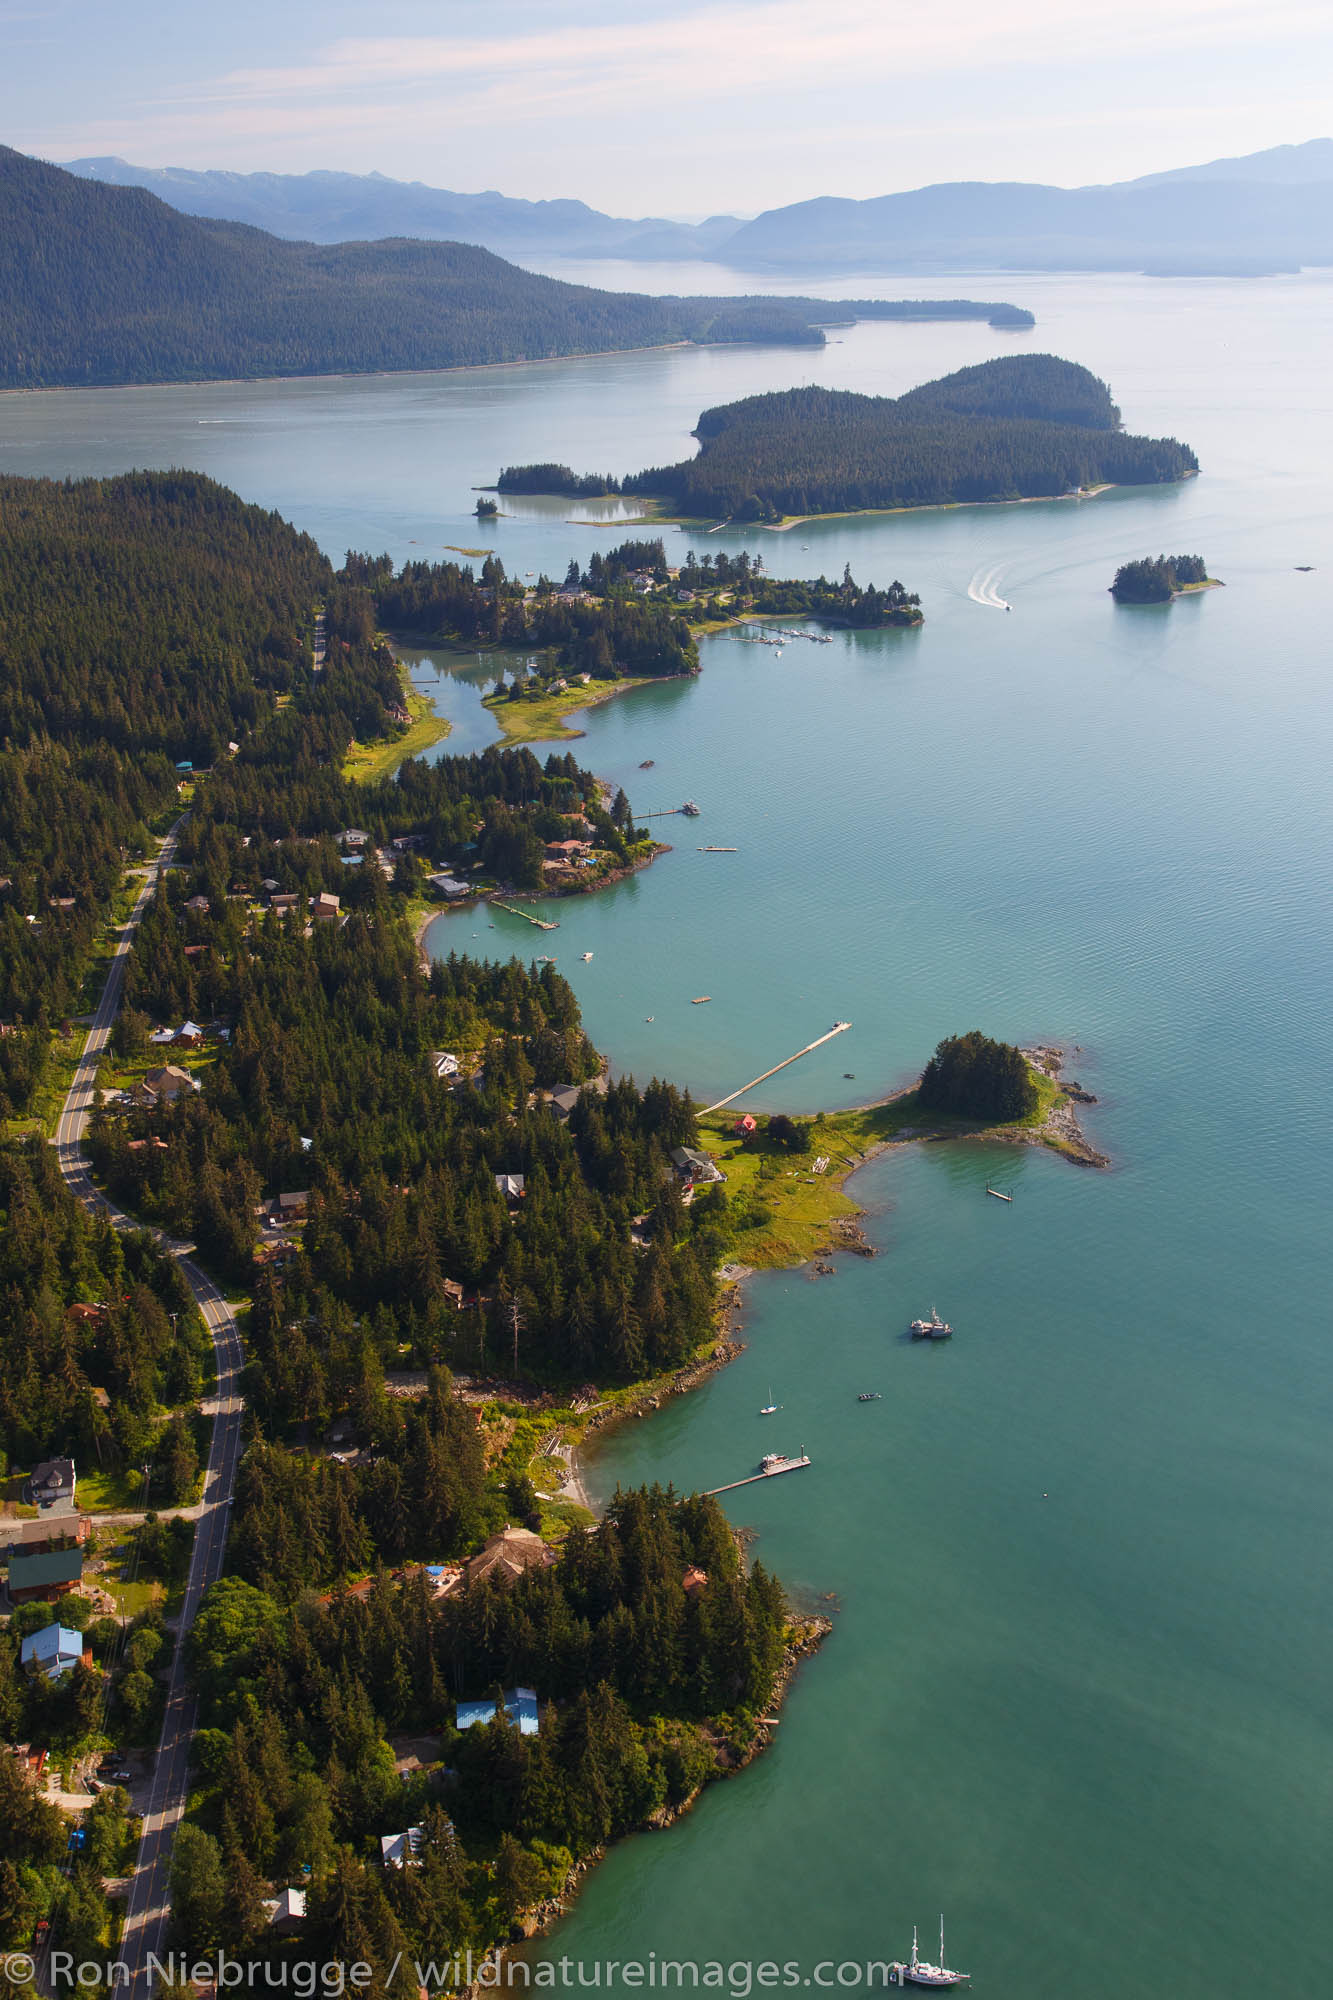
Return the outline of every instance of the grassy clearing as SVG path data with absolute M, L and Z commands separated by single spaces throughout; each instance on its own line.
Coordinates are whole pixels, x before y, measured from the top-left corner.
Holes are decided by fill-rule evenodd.
M 574 740 L 586 732 L 564 726 L 564 718 L 572 713 L 589 708 L 629 690 L 654 684 L 653 677 L 628 677 L 614 682 L 603 682 L 572 688 L 563 692 L 513 700 L 490 695 L 483 697 L 483 704 L 495 718 L 505 745 L 552 740 Z
M 113 1471 L 95 1466 L 79 1468 L 76 1498 L 80 1511 L 91 1514 L 137 1512 L 144 1508 L 144 1483 L 141 1470 L 137 1467 Z
M 451 723 L 436 711 L 429 697 L 406 685 L 403 698 L 411 720 L 407 728 L 395 736 L 367 744 L 353 744 L 344 764 L 343 776 L 361 782 L 369 782 L 388 776 L 407 758 L 415 756 L 448 736 L 451 730 Z
M 830 1226 L 860 1214 L 857 1203 L 845 1193 L 845 1182 L 860 1165 L 886 1145 L 922 1138 L 965 1138 L 994 1136 L 1043 1126 L 1061 1094 L 1054 1080 L 1033 1071 L 1039 1099 L 1033 1112 L 1015 1125 L 997 1127 L 921 1109 L 914 1089 L 881 1103 L 817 1116 L 810 1124 L 811 1150 L 802 1156 L 745 1145 L 732 1130 L 744 1107 L 734 1106 L 699 1117 L 703 1145 L 725 1174 L 729 1204 L 743 1225 L 736 1230 L 734 1259 L 758 1268 L 791 1268 L 828 1247 Z M 830 1161 L 825 1175 L 814 1175 L 811 1165 L 821 1155 Z M 1072 1150 L 1056 1137 L 1046 1141 L 1062 1151 Z

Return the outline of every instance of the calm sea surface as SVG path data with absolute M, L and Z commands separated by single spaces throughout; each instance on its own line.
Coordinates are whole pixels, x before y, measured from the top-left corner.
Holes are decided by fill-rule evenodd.
M 795 1686 L 773 1751 L 669 1834 L 628 1841 L 602 1866 L 548 1956 L 861 1961 L 899 1954 L 945 1910 L 950 1957 L 1003 2000 L 1332 1992 L 1333 1679 L 1330 1675 L 1333 1351 L 1328 1242 L 1333 702 L 1330 698 L 1333 283 L 1323 278 L 1258 283 L 1006 278 L 931 281 L 930 291 L 1014 298 L 1039 315 L 1030 336 L 965 326 L 848 329 L 820 356 L 681 350 L 437 376 L 0 397 L 0 467 L 61 474 L 197 465 L 309 528 L 336 559 L 347 546 L 421 555 L 487 542 L 512 570 L 554 573 L 617 536 L 581 503 L 531 503 L 484 531 L 468 518 L 475 487 L 518 458 L 622 471 L 684 453 L 700 408 L 805 379 L 886 392 L 1021 345 L 1078 359 L 1109 379 L 1131 428 L 1187 438 L 1205 471 L 1186 487 L 1072 502 L 833 521 L 784 532 L 668 537 L 668 550 L 750 547 L 772 570 L 902 580 L 924 596 L 925 628 L 772 649 L 709 641 L 699 683 L 650 689 L 591 712 L 579 755 L 649 812 L 695 797 L 704 817 L 662 821 L 675 851 L 619 889 L 562 910 L 553 943 L 594 1036 L 621 1068 L 720 1095 L 846 1017 L 854 1030 L 765 1086 L 759 1104 L 805 1111 L 864 1100 L 910 1078 L 941 1034 L 969 1028 L 1080 1045 L 1070 1068 L 1101 1100 L 1086 1122 L 1116 1167 L 1096 1175 L 1044 1155 L 940 1146 L 880 1160 L 854 1183 L 882 1254 L 821 1281 L 771 1274 L 750 1286 L 746 1355 L 697 1395 L 607 1445 L 592 1478 L 711 1486 L 746 1473 L 764 1449 L 807 1447 L 811 1471 L 731 1496 L 763 1559 L 808 1600 L 836 1596 L 835 1635 Z M 1159 609 L 1117 610 L 1105 590 L 1119 561 L 1161 550 L 1202 553 L 1227 587 Z M 421 654 L 413 671 L 457 721 L 451 748 L 492 740 L 478 693 L 495 666 Z M 440 921 L 432 948 L 535 951 L 528 927 L 484 912 Z M 936 1303 L 958 1329 L 951 1347 L 921 1352 L 900 1338 L 906 1320 Z M 722 289 L 726 274 L 621 272 L 614 281 Z M 987 1178 L 1014 1191 L 1012 1207 L 985 1200 Z

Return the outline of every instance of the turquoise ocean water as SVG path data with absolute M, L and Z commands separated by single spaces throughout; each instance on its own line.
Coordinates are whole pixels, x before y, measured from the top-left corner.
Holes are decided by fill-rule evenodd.
M 925 628 L 771 649 L 708 641 L 700 681 L 642 691 L 591 712 L 578 755 L 646 811 L 694 796 L 704 816 L 664 821 L 674 850 L 629 883 L 561 911 L 550 946 L 616 1066 L 720 1095 L 846 1017 L 854 1029 L 762 1088 L 756 1105 L 802 1111 L 865 1100 L 909 1078 L 940 1034 L 967 1028 L 1080 1045 L 1071 1070 L 1101 1099 L 1086 1123 L 1115 1166 L 1097 1175 L 1045 1155 L 944 1146 L 895 1152 L 854 1182 L 880 1255 L 822 1280 L 770 1274 L 748 1288 L 745 1356 L 695 1396 L 615 1438 L 591 1465 L 597 1487 L 648 1477 L 707 1487 L 741 1475 L 765 1448 L 808 1448 L 809 1472 L 731 1496 L 761 1555 L 804 1599 L 836 1598 L 835 1634 L 796 1683 L 772 1752 L 674 1829 L 618 1848 L 545 1950 L 550 1957 L 850 1961 L 898 1954 L 945 1909 L 951 1957 L 1005 2000 L 1333 1991 L 1328 1886 L 1333 1720 L 1330 1674 L 1329 994 L 1333 392 L 1326 379 L 1333 284 L 1010 278 L 986 287 L 1038 312 L 1026 344 L 1081 360 L 1109 378 L 1130 427 L 1188 438 L 1205 471 L 1186 487 L 1067 503 L 830 521 L 776 534 L 694 536 L 692 546 L 760 549 L 771 569 L 901 579 L 924 596 Z M 492 540 L 511 570 L 560 572 L 616 531 L 569 524 L 588 507 L 531 503 L 490 530 L 467 520 L 472 488 L 520 457 L 623 470 L 679 453 L 707 403 L 805 378 L 889 392 L 1014 344 L 975 327 L 851 329 L 821 357 L 679 351 L 437 377 L 0 397 L 0 467 L 62 473 L 196 463 L 312 530 L 336 558 L 350 545 L 408 555 Z M 1201 552 L 1227 587 L 1159 609 L 1117 610 L 1105 590 L 1119 561 L 1160 550 Z M 487 742 L 492 729 L 458 660 L 414 654 L 414 674 L 457 719 L 452 748 Z M 482 913 L 441 920 L 431 948 L 534 950 L 528 927 Z M 958 1328 L 951 1347 L 921 1352 L 900 1331 L 934 1302 Z M 987 1177 L 1015 1191 L 1012 1207 L 985 1199 Z

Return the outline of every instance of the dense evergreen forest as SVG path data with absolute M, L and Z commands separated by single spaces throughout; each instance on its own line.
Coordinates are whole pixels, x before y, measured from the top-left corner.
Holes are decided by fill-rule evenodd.
M 535 275 L 469 244 L 398 239 L 325 245 L 285 241 L 248 225 L 186 216 L 144 190 L 89 181 L 0 147 L 0 230 L 7 252 L 0 278 L 0 388 L 445 368 L 694 341 L 821 346 L 828 302 L 767 298 L 661 298 L 596 290 Z M 868 305 L 875 317 L 988 317 L 1018 313 L 1011 307 L 955 301 L 897 310 Z
M 313 687 L 311 640 L 316 602 L 326 605 L 331 659 L 310 705 L 313 718 L 336 707 L 362 736 L 381 734 L 400 695 L 391 660 L 373 645 L 372 607 L 364 590 L 342 590 L 314 541 L 199 474 L 135 474 L 76 483 L 0 478 L 0 1023 L 19 1032 L 0 1035 L 0 1117 L 24 1112 L 43 1071 L 50 1027 L 76 1011 L 90 948 L 128 860 L 141 857 L 178 809 L 179 762 L 201 769 L 223 762 L 298 689 Z
M 162 1428 L 160 1411 L 197 1398 L 211 1358 L 211 1345 L 177 1265 L 142 1235 L 120 1235 L 99 1215 L 91 1215 L 67 1190 L 51 1148 L 35 1140 L 0 1148 L 0 1448 L 8 1465 L 24 1466 L 49 1455 L 72 1453 L 84 1462 L 118 1468 L 150 1457 Z M 175 1501 L 187 1496 L 173 1491 L 161 1497 Z
M 1128 603 L 1164 603 L 1184 588 L 1209 581 L 1206 563 L 1202 557 L 1195 555 L 1143 559 L 1120 566 L 1109 589 L 1118 601 Z
M 794 514 L 1054 496 L 1104 484 L 1148 484 L 1181 479 L 1199 468 L 1192 450 L 1174 440 L 1126 436 L 1108 387 L 1084 368 L 1053 356 L 1024 354 L 981 363 L 891 399 L 812 387 L 761 395 L 704 411 L 695 432 L 701 447 L 695 459 L 622 477 L 616 490 L 663 499 L 686 515 L 763 521 Z M 506 473 L 525 482 L 511 490 L 535 490 L 540 467 L 519 467 Z
M 653 1491 L 617 1494 L 599 1532 L 570 1534 L 553 1565 L 531 1570 L 508 1589 L 487 1579 L 438 1600 L 419 1570 L 397 1586 L 382 1574 L 369 1595 L 293 1600 L 291 1590 L 237 1576 L 215 1587 L 194 1626 L 189 1647 L 201 1700 L 199 1813 L 177 1838 L 173 1870 L 173 1929 L 191 1953 L 219 1947 L 255 1965 L 289 1956 L 371 1964 L 376 1993 L 397 1950 L 443 1968 L 457 1954 L 505 1939 L 522 1910 L 560 1890 L 573 1861 L 688 1800 L 701 1784 L 745 1755 L 781 1659 L 786 1614 L 780 1590 L 758 1565 L 746 1577 L 717 1502 Z M 540 1726 L 526 1735 L 504 1717 L 456 1730 L 453 1697 L 485 1697 L 516 1682 L 535 1689 Z M 284 1469 L 264 1462 L 258 1492 L 242 1492 L 238 1528 L 243 1550 L 301 1472 L 290 1459 Z M 263 1880 L 307 1889 L 306 1921 L 298 1944 L 266 1932 L 259 1891 Z M 381 1839 L 419 1826 L 416 1856 L 403 1868 L 380 1866 Z M 407 1745 L 439 1762 L 423 1770 L 414 1754 L 398 1772 L 394 1750 Z M 299 1508 L 286 1521 L 288 1537 L 302 1532 Z
M 987 362 L 893 400 L 813 387 L 756 397 L 703 413 L 697 430 L 702 449 L 692 461 L 635 475 L 622 482 L 623 491 L 665 496 L 687 514 L 753 519 L 851 509 L 1052 496 L 1102 484 L 1146 484 L 1179 479 L 1198 469 L 1194 453 L 1174 440 L 1139 439 L 1120 432 L 1108 390 L 1085 371 L 1053 357 L 1024 355 Z
M 1028 1062 L 1019 1048 L 990 1039 L 977 1030 L 940 1042 L 926 1067 L 918 1087 L 918 1101 L 923 1107 L 988 1122 L 1011 1122 L 1029 1115 L 1037 1108 L 1038 1094 Z

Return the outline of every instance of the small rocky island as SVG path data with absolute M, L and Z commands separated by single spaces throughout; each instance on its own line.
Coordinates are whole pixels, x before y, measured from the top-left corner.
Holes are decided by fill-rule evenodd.
M 1169 602 L 1174 596 L 1211 587 L 1220 587 L 1219 580 L 1208 577 L 1205 559 L 1197 555 L 1179 555 L 1168 558 L 1160 555 L 1155 559 L 1148 558 L 1122 565 L 1117 571 L 1109 590 L 1119 603 L 1144 604 Z

